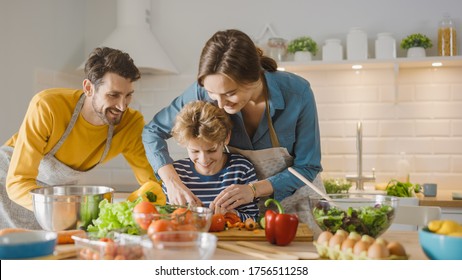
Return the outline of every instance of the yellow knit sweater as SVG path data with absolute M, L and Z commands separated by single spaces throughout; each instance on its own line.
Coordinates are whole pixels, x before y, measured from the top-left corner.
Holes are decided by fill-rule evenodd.
M 8 173 L 6 184 L 8 196 L 15 202 L 27 208 L 32 210 L 32 200 L 30 190 L 37 188 L 36 179 L 40 162 L 44 156 L 55 146 L 63 134 L 71 118 L 75 107 L 82 93 L 81 90 L 57 88 L 43 91 L 34 96 L 30 103 L 23 122 L 18 132 L 4 144 L 15 148 Z M 141 133 L 145 123 L 141 113 L 132 109 L 127 109 L 121 121 L 114 129 L 114 134 L 109 152 L 103 163 L 122 153 L 131 167 L 140 186 L 149 180 L 158 182 L 146 157 L 144 148 L 141 139 Z M 89 170 L 99 162 L 103 153 L 107 137 L 108 125 L 95 126 L 89 123 L 80 115 L 70 134 L 61 147 L 55 154 L 56 158 L 71 168 L 82 171 Z

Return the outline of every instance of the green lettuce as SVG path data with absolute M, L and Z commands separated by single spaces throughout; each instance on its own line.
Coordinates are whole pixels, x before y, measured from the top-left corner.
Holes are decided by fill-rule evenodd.
M 137 200 L 132 202 L 128 201 L 124 201 L 116 203 L 111 203 L 104 199 L 99 204 L 99 214 L 98 218 L 93 220 L 93 224 L 88 226 L 87 230 L 90 235 L 100 238 L 105 237 L 114 232 L 125 233 L 133 235 L 139 235 L 140 231 L 133 217 L 133 209 L 139 201 Z

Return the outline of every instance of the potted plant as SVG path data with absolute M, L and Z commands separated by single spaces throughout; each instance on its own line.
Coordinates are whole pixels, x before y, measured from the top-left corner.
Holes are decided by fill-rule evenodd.
M 317 54 L 318 48 L 317 43 L 310 37 L 306 36 L 302 36 L 290 41 L 287 47 L 287 51 L 294 54 L 294 60 L 296 61 L 311 60 L 311 56 L 313 56 Z
M 426 56 L 425 49 L 430 48 L 433 46 L 432 41 L 425 35 L 419 33 L 415 33 L 408 36 L 402 40 L 400 45 L 403 49 L 407 50 L 407 56 L 410 57 L 424 57 Z

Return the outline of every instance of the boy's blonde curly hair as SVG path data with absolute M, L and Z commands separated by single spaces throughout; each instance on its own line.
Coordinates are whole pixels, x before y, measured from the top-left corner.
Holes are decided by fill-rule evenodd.
M 172 130 L 172 135 L 181 146 L 186 146 L 189 141 L 193 139 L 202 139 L 209 143 L 216 143 L 221 144 L 225 142 L 232 129 L 232 123 L 227 113 L 213 104 L 205 101 L 192 101 L 184 106 L 176 117 L 175 124 Z

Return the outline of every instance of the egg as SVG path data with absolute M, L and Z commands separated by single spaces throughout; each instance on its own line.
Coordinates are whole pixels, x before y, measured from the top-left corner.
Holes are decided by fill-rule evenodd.
M 356 242 L 353 248 L 353 254 L 359 256 L 363 252 L 367 253 L 367 251 L 370 245 L 370 243 L 363 240 L 360 240 Z
M 390 255 L 401 256 L 406 256 L 406 252 L 403 246 L 398 242 L 390 242 L 389 244 L 388 242 L 387 248 L 389 251 Z
M 354 231 L 352 231 L 348 236 L 349 239 L 354 239 L 352 240 L 359 241 L 361 239 L 361 235 L 358 233 Z
M 327 231 L 323 231 L 318 237 L 317 242 L 319 244 L 326 246 L 329 244 L 329 240 L 332 238 L 333 234 L 331 232 Z
M 347 251 L 353 252 L 353 249 L 356 242 L 356 240 L 349 238 L 347 238 L 342 242 L 341 249 L 342 252 L 349 252 Z
M 384 259 L 389 257 L 389 251 L 387 247 L 382 243 L 378 242 L 374 242 L 368 249 L 367 253 L 367 257 L 373 259 Z
M 345 238 L 347 238 L 349 234 L 347 231 L 340 229 L 338 230 L 337 230 L 335 234 L 337 235 L 341 235 Z
M 376 240 L 372 237 L 368 235 L 362 235 L 361 240 L 365 241 L 371 244 Z
M 329 248 L 333 248 L 337 250 L 340 250 L 341 245 L 346 238 L 342 235 L 337 235 L 337 234 L 333 236 L 332 236 L 329 241 Z
M 383 245 L 387 246 L 388 243 L 389 242 L 384 239 L 380 237 L 378 238 L 376 238 L 375 242 L 383 244 Z

